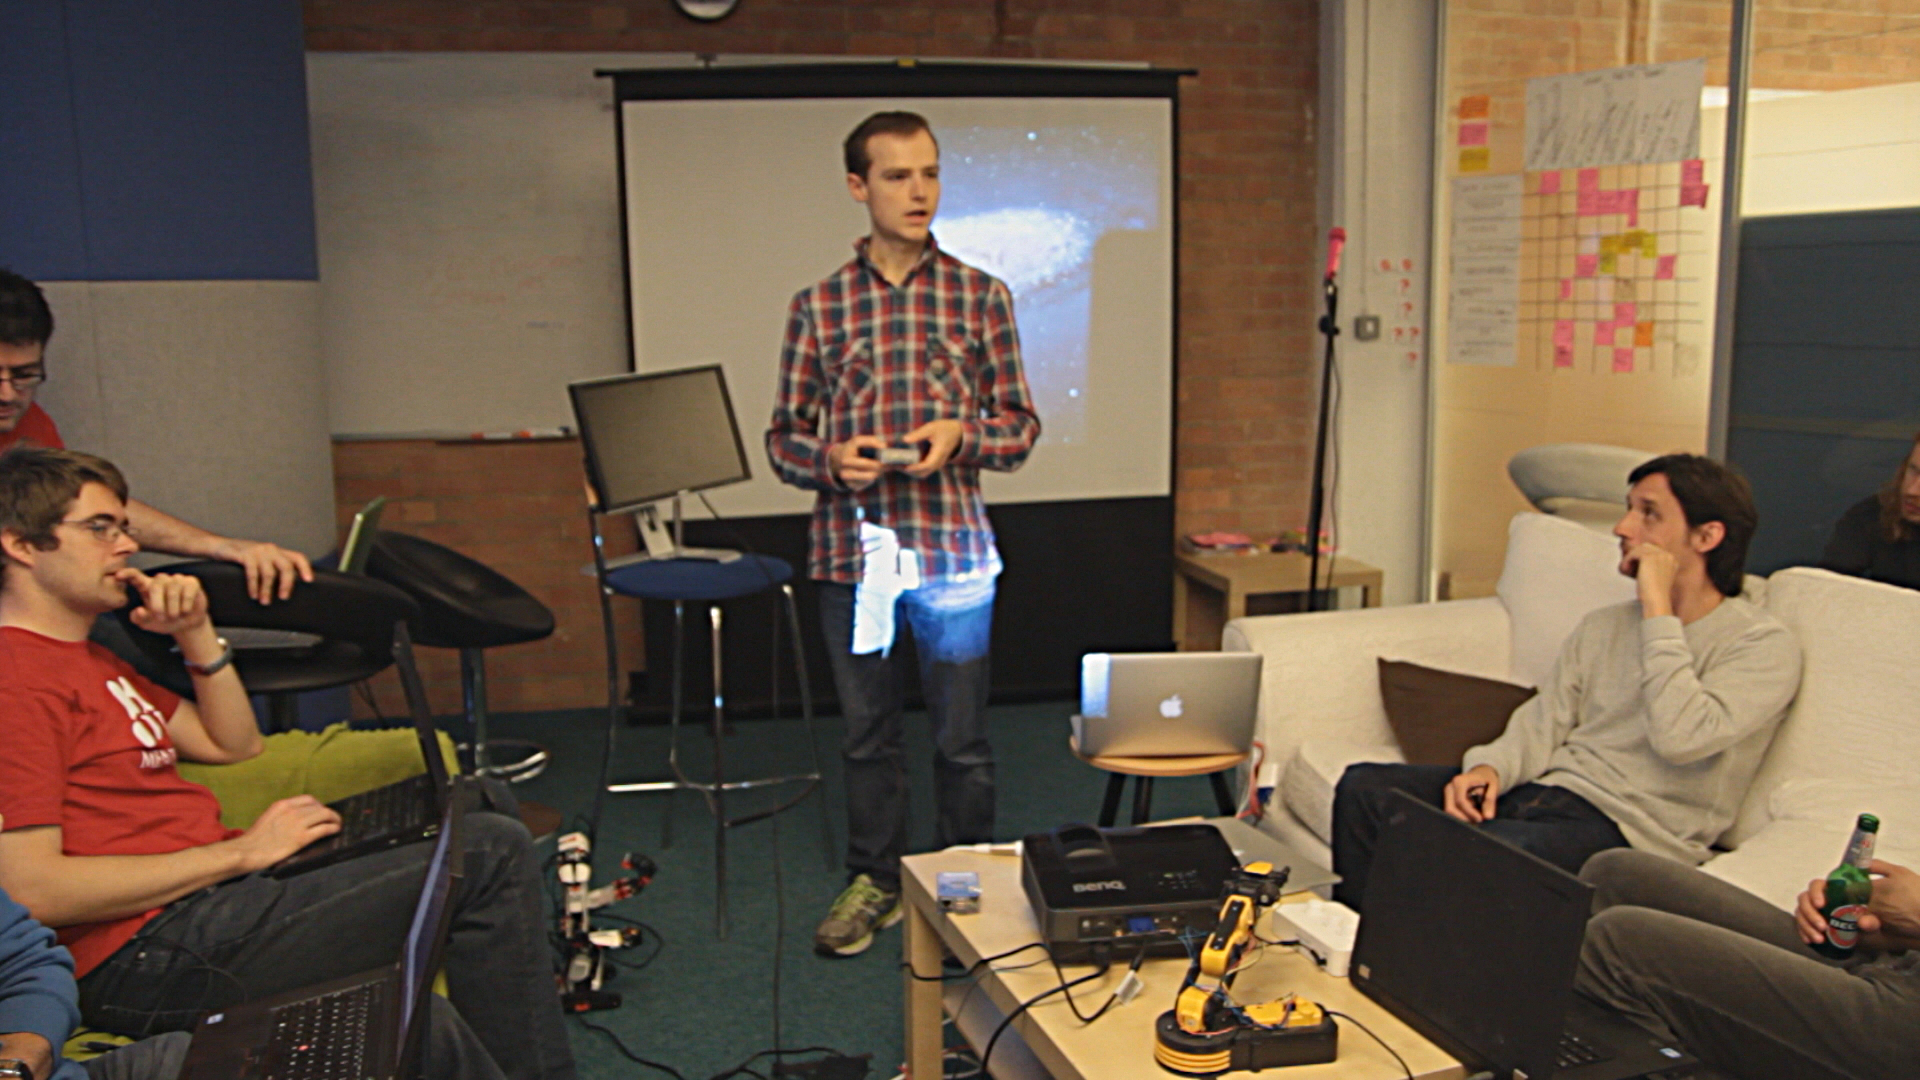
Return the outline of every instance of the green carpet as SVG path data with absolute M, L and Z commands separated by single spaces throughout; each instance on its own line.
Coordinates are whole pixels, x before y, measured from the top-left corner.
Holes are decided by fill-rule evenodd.
M 664 947 L 643 969 L 622 971 L 608 984 L 625 998 L 622 1007 L 585 1017 L 613 1032 L 637 1055 L 673 1067 L 688 1080 L 709 1078 L 774 1045 L 774 945 L 780 929 L 780 1040 L 787 1047 L 825 1046 L 873 1057 L 872 1077 L 893 1077 L 903 1056 L 900 928 L 886 930 L 868 952 L 854 958 L 826 959 L 812 953 L 811 930 L 843 884 L 844 802 L 840 781 L 839 718 L 827 717 L 816 722 L 835 846 L 830 862 L 823 851 L 820 806 L 813 798 L 775 818 L 730 831 L 728 839 L 730 935 L 715 939 L 714 830 L 701 800 L 691 793 L 608 795 L 596 858 L 596 886 L 613 877 L 622 852 L 644 852 L 660 867 L 651 888 L 606 910 L 641 921 L 658 931 Z M 1080 764 L 1067 750 L 1068 703 L 997 706 L 989 712 L 999 791 L 997 839 L 1006 839 L 1097 816 L 1106 774 Z M 495 718 L 495 736 L 532 738 L 553 749 L 556 761 L 543 776 L 515 788 L 522 797 L 548 803 L 570 816 L 590 809 L 604 731 L 604 713 L 514 714 Z M 792 721 L 740 721 L 724 746 L 730 777 L 804 772 L 807 751 L 803 724 Z M 660 779 L 666 775 L 666 728 L 621 727 L 614 762 L 614 780 Z M 915 851 L 931 848 L 931 742 L 924 714 L 908 715 Z M 591 1079 L 656 1075 L 626 1060 L 608 1038 L 569 1021 L 581 1077 Z M 1160 780 L 1155 787 L 1155 817 L 1216 813 L 1206 777 Z M 713 749 L 703 730 L 682 728 L 681 761 L 691 776 L 706 775 Z M 651 934 L 646 946 L 615 954 L 623 964 L 638 964 L 653 948 Z M 662 841 L 669 805 L 672 809 L 672 846 Z

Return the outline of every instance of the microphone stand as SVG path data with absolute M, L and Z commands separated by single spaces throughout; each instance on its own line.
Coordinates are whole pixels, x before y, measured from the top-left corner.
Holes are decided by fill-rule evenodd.
M 1308 612 L 1324 610 L 1328 606 L 1326 592 L 1319 587 L 1322 521 L 1325 507 L 1325 469 L 1329 428 L 1330 402 L 1335 356 L 1335 339 L 1340 332 L 1337 321 L 1338 290 L 1335 273 L 1329 271 L 1324 282 L 1325 313 L 1319 320 L 1318 327 L 1325 340 L 1318 412 L 1318 419 L 1306 540 L 1309 556 L 1307 607 Z M 1329 580 L 1332 574 L 1332 567 L 1329 563 Z

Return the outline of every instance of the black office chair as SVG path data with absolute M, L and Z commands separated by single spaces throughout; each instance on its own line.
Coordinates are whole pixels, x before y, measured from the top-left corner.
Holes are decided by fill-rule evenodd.
M 401 589 L 417 603 L 420 615 L 410 622 L 414 644 L 459 650 L 463 701 L 472 732 L 472 761 L 475 772 L 519 782 L 536 777 L 550 761 L 547 749 L 529 741 L 488 739 L 484 649 L 533 642 L 552 635 L 556 622 L 549 608 L 503 575 L 461 553 L 419 537 L 382 530 L 375 534 L 364 570 L 368 576 Z M 493 761 L 496 750 L 518 755 L 507 764 Z
M 297 585 L 291 597 L 262 606 L 248 594 L 245 570 L 237 564 L 205 561 L 166 565 L 155 572 L 198 577 L 208 597 L 210 614 L 216 628 L 233 640 L 236 670 L 249 693 L 267 695 L 269 706 L 268 730 L 276 733 L 298 727 L 297 694 L 360 682 L 382 671 L 394 662 L 396 626 L 419 620 L 420 606 L 399 588 L 367 577 L 316 569 L 314 582 Z M 129 616 L 139 597 L 130 591 L 134 603 L 116 613 L 138 649 L 160 669 L 185 674 L 172 637 L 150 633 L 132 624 Z M 276 633 L 237 633 L 244 630 Z

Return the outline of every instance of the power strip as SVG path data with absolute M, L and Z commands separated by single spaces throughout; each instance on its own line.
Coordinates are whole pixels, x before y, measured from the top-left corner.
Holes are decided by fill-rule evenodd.
M 1360 918 L 1358 914 L 1342 904 L 1317 898 L 1309 898 L 1276 905 L 1272 910 L 1275 928 L 1283 939 L 1299 941 L 1297 948 L 1321 964 L 1327 974 L 1343 978 L 1347 976 Z

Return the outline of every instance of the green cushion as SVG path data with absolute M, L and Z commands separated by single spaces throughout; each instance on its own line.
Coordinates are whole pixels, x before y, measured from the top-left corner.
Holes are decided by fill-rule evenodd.
M 252 760 L 230 765 L 210 765 L 181 762 L 178 770 L 184 778 L 208 787 L 220 802 L 222 823 L 228 828 L 245 829 L 274 801 L 306 792 L 328 803 L 425 772 L 413 729 L 353 730 L 343 722 L 316 732 L 297 731 L 266 736 L 266 749 Z M 458 769 L 452 741 L 443 731 L 438 738 L 450 772 Z

